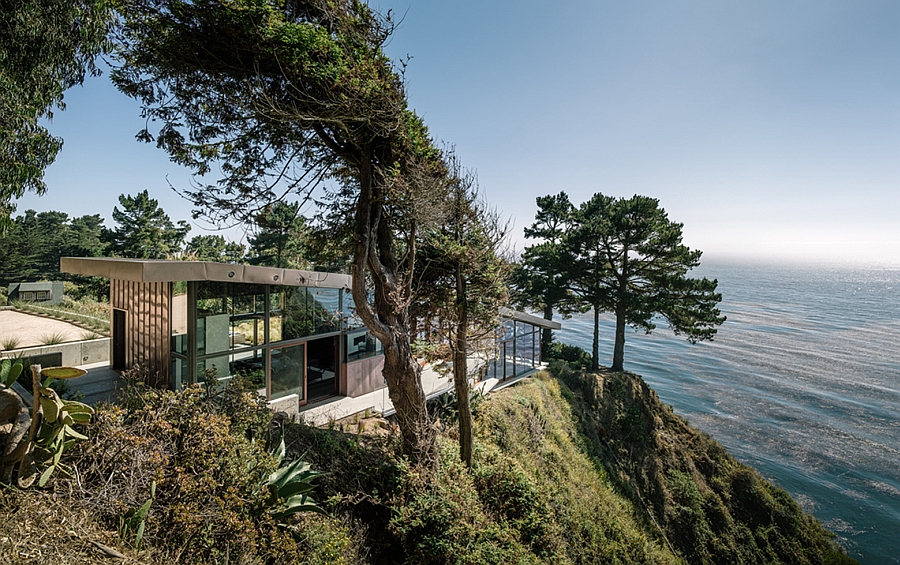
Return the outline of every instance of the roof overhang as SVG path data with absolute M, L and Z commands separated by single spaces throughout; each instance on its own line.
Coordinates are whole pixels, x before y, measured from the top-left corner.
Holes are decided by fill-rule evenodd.
M 155 260 L 117 258 L 85 258 L 63 257 L 60 261 L 60 272 L 136 282 L 208 281 L 347 289 L 351 288 L 351 275 L 290 269 L 210 262 L 191 261 Z
M 512 310 L 508 308 L 502 307 L 500 309 L 500 315 L 507 320 L 512 320 L 521 322 L 547 329 L 559 330 L 562 327 L 560 323 L 522 312 Z

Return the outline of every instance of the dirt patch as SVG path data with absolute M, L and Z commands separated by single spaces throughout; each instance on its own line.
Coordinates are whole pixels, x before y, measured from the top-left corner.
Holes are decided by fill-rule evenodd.
M 94 334 L 91 331 L 70 323 L 34 315 L 27 314 L 11 310 L 0 310 L 0 350 L 15 349 L 44 345 L 51 341 L 62 342 L 69 342 L 80 341 Z M 6 347 L 14 343 L 15 347 Z

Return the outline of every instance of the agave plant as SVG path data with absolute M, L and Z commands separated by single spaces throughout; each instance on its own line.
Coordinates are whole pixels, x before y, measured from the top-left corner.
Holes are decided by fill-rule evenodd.
M 324 514 L 325 512 L 308 493 L 315 488 L 310 482 L 324 473 L 312 470 L 310 464 L 302 460 L 302 456 L 290 464 L 278 469 L 262 482 L 262 486 L 268 488 L 273 502 L 269 511 L 276 521 L 300 512 L 315 512 Z M 283 438 L 273 454 L 280 462 L 283 458 L 285 451 Z

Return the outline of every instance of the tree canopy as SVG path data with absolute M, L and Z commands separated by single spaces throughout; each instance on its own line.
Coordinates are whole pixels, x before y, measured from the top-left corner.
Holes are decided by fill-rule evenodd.
M 145 190 L 134 196 L 120 195 L 119 200 L 121 207 L 113 207 L 112 218 L 119 225 L 106 233 L 111 253 L 120 257 L 154 259 L 163 259 L 179 253 L 185 237 L 191 227 L 182 219 L 176 226 L 165 212 L 160 208 L 157 200 L 150 197 L 148 191 Z
M 308 230 L 305 217 L 300 214 L 300 202 L 293 203 L 277 201 L 254 217 L 256 232 L 249 240 L 249 260 L 250 264 L 290 268 L 309 268 L 307 246 Z
M 565 281 L 566 271 L 559 267 L 566 261 L 567 251 L 564 243 L 566 232 L 572 220 L 573 207 L 566 192 L 557 194 L 536 198 L 538 209 L 533 225 L 524 229 L 524 236 L 529 239 L 539 239 L 540 241 L 525 248 L 519 261 L 513 268 L 510 279 L 513 301 L 520 307 L 534 309 L 540 311 L 545 319 L 552 320 L 555 310 L 566 316 L 579 307 Z M 542 331 L 541 344 L 542 355 L 546 355 L 552 339 L 552 332 L 548 327 Z
M 0 227 L 8 226 L 9 217 L 15 210 L 14 200 L 29 190 L 41 195 L 47 190 L 43 178 L 45 168 L 53 162 L 62 146 L 62 139 L 53 136 L 39 120 L 53 117 L 53 108 L 64 109 L 63 93 L 72 86 L 82 83 L 87 72 L 97 73 L 93 60 L 107 45 L 106 37 L 112 20 L 112 3 L 105 0 L 0 0 L 0 12 L 3 16 L 0 25 Z
M 540 280 L 556 277 L 557 284 L 576 297 L 576 301 L 594 310 L 592 365 L 595 370 L 599 364 L 599 315 L 603 312 L 614 312 L 616 319 L 612 370 L 623 370 L 626 325 L 641 329 L 649 333 L 656 328 L 655 317 L 662 316 L 676 335 L 685 335 L 691 343 L 714 339 L 717 329 L 725 320 L 716 307 L 722 296 L 716 292 L 717 280 L 688 277 L 688 271 L 699 265 L 702 252 L 682 245 L 682 224 L 671 221 L 656 199 L 637 195 L 630 198 L 616 198 L 598 193 L 576 208 L 570 204 L 565 193 L 540 199 L 537 221 L 529 233 L 545 241 L 535 248 L 542 262 L 524 261 L 521 268 L 531 277 Z
M 344 217 L 352 237 L 353 296 L 359 316 L 385 347 L 384 373 L 399 423 L 405 451 L 418 462 L 436 462 L 436 442 L 420 380 L 420 369 L 410 349 L 409 303 L 416 231 L 427 217 L 430 189 L 445 174 L 440 151 L 435 147 L 422 120 L 408 109 L 402 79 L 381 48 L 394 28 L 389 14 L 381 16 L 357 0 L 235 0 L 229 1 L 125 0 L 120 9 L 123 19 L 114 81 L 123 92 L 142 101 L 147 121 L 162 124 L 157 132 L 143 131 L 140 136 L 167 151 L 171 159 L 196 170 L 195 187 L 183 191 L 199 213 L 211 218 L 251 218 L 291 192 L 303 195 L 326 179 L 338 185 L 347 197 L 334 200 L 347 211 Z M 215 182 L 204 181 L 215 165 L 222 174 Z

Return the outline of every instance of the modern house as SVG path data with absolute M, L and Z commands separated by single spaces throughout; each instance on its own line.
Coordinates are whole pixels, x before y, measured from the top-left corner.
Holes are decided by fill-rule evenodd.
M 220 382 L 241 374 L 251 380 L 273 408 L 293 412 L 305 404 L 336 395 L 356 397 L 384 387 L 382 372 L 384 360 L 382 346 L 355 314 L 350 275 L 288 269 L 207 262 L 102 258 L 61 258 L 61 272 L 110 278 L 111 327 L 110 364 L 113 369 L 126 369 L 138 365 L 147 370 L 155 386 L 177 389 L 189 384 L 202 383 L 214 375 Z M 531 369 L 540 362 L 538 330 L 548 324 L 558 329 L 559 324 L 524 314 L 505 311 L 497 357 L 491 364 L 492 375 L 502 380 Z
M 39 302 L 51 304 L 57 304 L 62 302 L 64 291 L 64 284 L 61 280 L 51 282 L 29 282 L 13 283 L 8 286 L 8 298 L 10 301 L 17 300 L 29 302 Z

